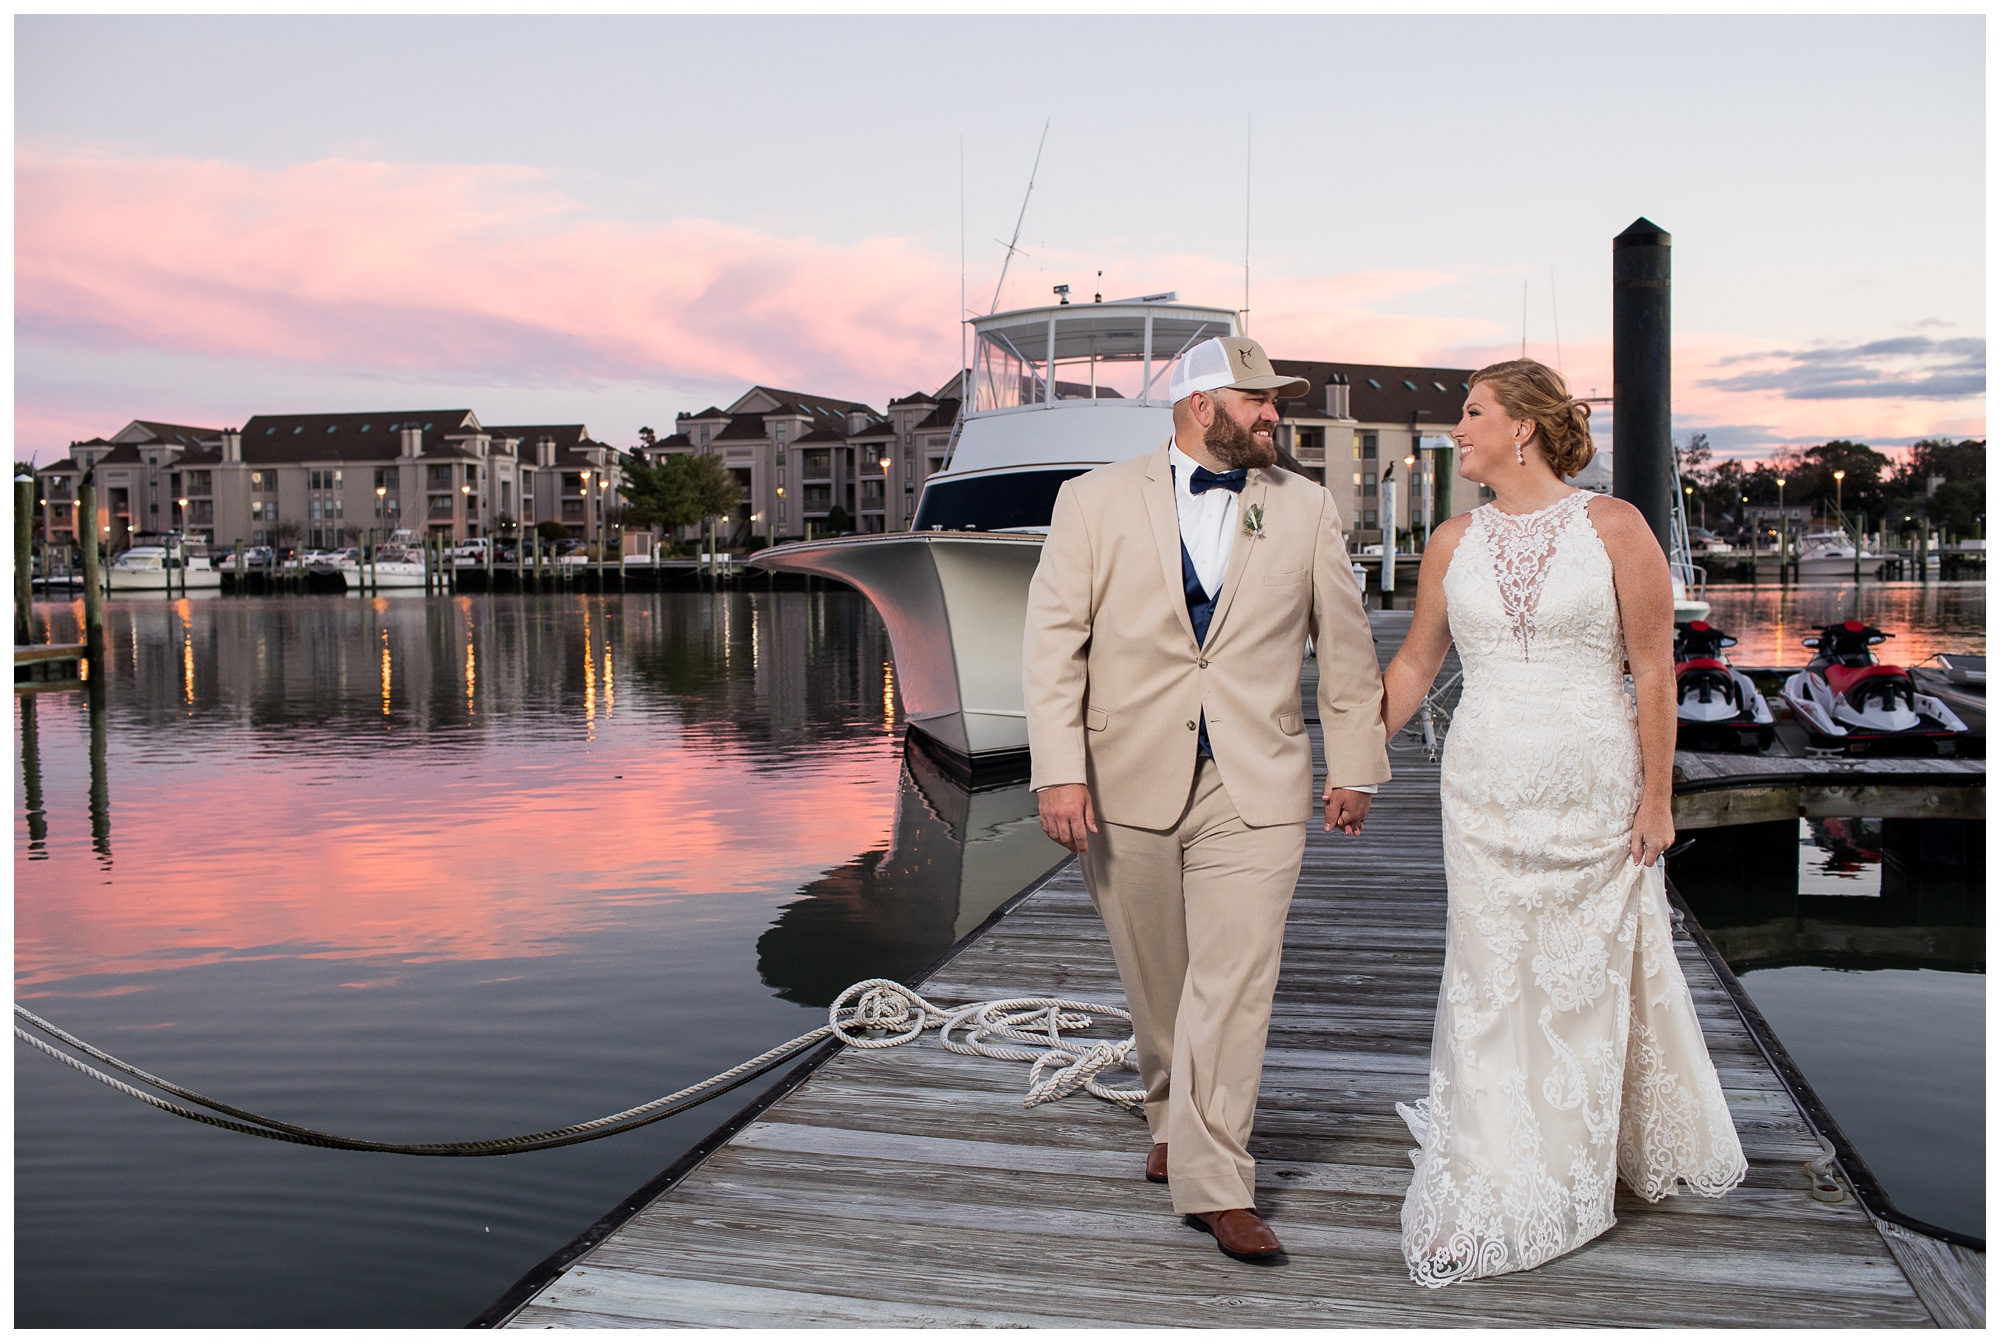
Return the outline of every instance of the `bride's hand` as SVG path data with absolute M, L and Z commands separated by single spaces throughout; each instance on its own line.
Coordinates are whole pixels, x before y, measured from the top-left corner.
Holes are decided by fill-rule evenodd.
M 1642 866 L 1650 866 L 1673 844 L 1675 835 L 1669 799 L 1642 801 L 1635 815 L 1630 840 L 1630 855 L 1632 863 Z

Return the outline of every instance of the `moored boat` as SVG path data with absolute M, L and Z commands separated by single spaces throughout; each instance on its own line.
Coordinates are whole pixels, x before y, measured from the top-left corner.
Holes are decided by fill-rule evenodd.
M 880 612 L 893 646 L 899 687 L 910 726 L 952 764 L 967 770 L 1020 757 L 1028 750 L 1020 662 L 1028 590 L 1061 483 L 1086 471 L 1158 449 L 1173 432 L 1168 375 L 1179 356 L 1206 338 L 1237 335 L 1237 316 L 1231 310 L 1178 303 L 1171 294 L 1146 299 L 1030 308 L 972 319 L 974 351 L 969 390 L 945 465 L 927 481 L 911 531 L 791 543 L 758 552 L 748 561 L 758 567 L 838 578 L 862 591 Z
M 105 584 L 110 592 L 220 590 L 221 574 L 214 569 L 203 545 L 170 536 L 158 542 L 134 545 L 116 556 L 105 566 Z

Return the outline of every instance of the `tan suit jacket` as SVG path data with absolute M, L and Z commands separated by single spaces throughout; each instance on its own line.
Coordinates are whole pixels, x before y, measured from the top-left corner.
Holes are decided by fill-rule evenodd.
M 1311 755 L 1299 698 L 1299 671 L 1309 633 L 1319 662 L 1319 705 L 1329 776 L 1345 786 L 1388 779 L 1377 656 L 1331 494 L 1308 479 L 1274 468 L 1253 470 L 1240 497 L 1238 530 L 1205 645 L 1197 644 L 1182 585 L 1180 531 L 1167 447 L 1089 472 L 1062 485 L 1029 596 L 1022 665 L 1034 789 L 1085 781 L 1101 820 L 1158 830 L 1174 825 L 1189 798 L 1197 756 L 1197 722 L 1205 712 L 1212 754 L 1239 815 L 1251 826 L 1301 823 L 1314 811 Z M 1261 509 L 1262 535 L 1249 535 L 1242 523 Z

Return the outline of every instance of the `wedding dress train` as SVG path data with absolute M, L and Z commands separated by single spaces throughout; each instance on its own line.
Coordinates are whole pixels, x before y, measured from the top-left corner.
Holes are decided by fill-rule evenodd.
M 1623 637 L 1609 556 L 1588 517 L 1589 494 L 1580 491 L 1532 515 L 1506 515 L 1490 505 L 1475 510 L 1444 578 L 1450 627 L 1466 673 L 1446 743 L 1441 788 L 1449 906 L 1446 955 L 1426 1099 L 1398 1107 L 1421 1145 L 1402 1212 L 1402 1246 L 1414 1281 L 1429 1286 L 1530 1268 L 1579 1246 L 1611 1226 L 1616 1176 L 1649 1201 L 1689 1188 L 1716 1197 L 1742 1180 L 1746 1164 L 1672 947 L 1662 865 L 1634 866 L 1627 847 L 1643 780 L 1634 704 L 1625 689 Z

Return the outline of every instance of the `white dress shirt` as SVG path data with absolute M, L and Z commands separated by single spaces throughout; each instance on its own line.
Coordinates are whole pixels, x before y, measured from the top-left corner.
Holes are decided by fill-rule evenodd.
M 1170 447 L 1169 458 L 1172 466 L 1181 541 L 1205 592 L 1211 599 L 1219 595 L 1231 557 L 1238 513 L 1238 493 L 1216 486 L 1197 496 L 1190 491 L 1192 474 L 1200 465 L 1175 446 Z
M 1237 528 L 1239 496 L 1236 492 L 1214 486 L 1198 496 L 1191 492 L 1190 483 L 1194 470 L 1200 465 L 1175 445 L 1169 447 L 1169 458 L 1172 469 L 1181 542 L 1207 597 L 1217 598 L 1227 574 Z M 1351 791 L 1375 794 L 1376 785 L 1351 785 Z

